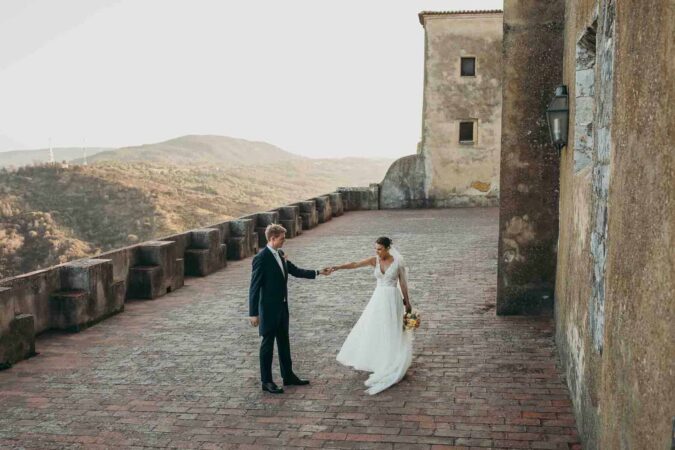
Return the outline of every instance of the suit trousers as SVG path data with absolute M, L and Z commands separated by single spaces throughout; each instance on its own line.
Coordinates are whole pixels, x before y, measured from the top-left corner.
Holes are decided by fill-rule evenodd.
M 293 376 L 289 337 L 288 329 L 280 325 L 277 329 L 262 336 L 262 340 L 260 348 L 260 361 L 261 381 L 264 383 L 273 382 L 272 371 L 272 366 L 274 347 L 274 342 L 276 339 L 280 365 L 281 376 L 285 380 L 290 380 Z M 288 311 L 284 311 L 283 314 L 288 314 Z

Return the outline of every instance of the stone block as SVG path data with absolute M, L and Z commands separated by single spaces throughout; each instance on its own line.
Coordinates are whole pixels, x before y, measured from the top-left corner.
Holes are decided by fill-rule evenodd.
M 344 208 L 342 199 L 342 195 L 339 193 L 331 193 L 329 195 L 332 213 L 334 217 L 341 216 L 344 214 Z
M 296 205 L 299 206 L 300 211 L 300 215 L 302 219 L 302 229 L 307 230 L 311 229 L 315 227 L 319 224 L 319 219 L 315 200 L 300 202 Z
M 123 311 L 126 297 L 126 283 L 124 279 L 119 281 L 113 282 L 111 289 L 111 301 L 113 302 L 113 306 L 114 310 L 119 311 Z
M 56 291 L 51 295 L 49 301 L 52 328 L 69 331 L 76 332 L 87 327 L 90 321 L 87 312 L 89 308 L 90 298 L 90 293 L 82 289 Z
M 174 289 L 181 287 L 184 283 L 184 272 L 181 264 L 177 266 L 178 255 L 179 248 L 176 241 L 166 240 L 144 242 L 138 245 L 137 265 L 129 269 L 129 285 L 127 290 L 130 298 L 154 299 Z M 192 234 L 189 241 L 193 241 Z
M 15 303 L 11 288 L 7 287 L 0 287 L 0 335 L 1 335 L 8 331 L 11 323 L 15 315 Z
M 230 226 L 231 236 L 243 237 L 249 236 L 252 234 L 254 226 L 254 222 L 250 219 L 238 219 L 229 222 Z
M 232 237 L 228 239 L 227 248 L 227 259 L 232 260 L 239 260 L 244 259 L 249 256 L 249 252 L 248 245 L 247 241 L 245 237 Z
M 267 212 L 263 212 L 257 213 L 257 228 L 264 228 L 271 224 L 275 224 L 279 223 L 279 211 L 269 211 Z
M 192 230 L 191 247 L 185 250 L 184 257 L 185 274 L 193 276 L 206 276 L 226 266 L 227 256 L 227 248 L 226 244 L 221 243 L 221 231 L 217 228 L 204 228 L 200 229 Z
M 230 236 L 231 231 L 230 230 L 230 225 L 229 221 L 225 222 L 224 222 L 208 226 L 207 228 L 211 228 L 218 229 L 220 233 L 220 239 L 222 243 L 227 242 L 227 240 Z
M 254 234 L 255 222 L 251 219 L 238 219 L 230 222 L 230 238 L 227 242 L 228 246 L 237 245 L 239 244 L 233 244 L 234 238 L 244 238 L 243 246 L 244 250 L 244 255 L 242 259 L 252 255 L 255 251 L 254 249 L 258 244 L 257 240 L 254 240 Z M 235 259 L 234 257 L 229 259 Z
M 258 253 L 259 249 L 265 246 L 266 244 L 266 240 L 264 237 L 264 231 L 263 234 L 263 245 L 260 245 L 260 241 L 259 234 L 258 232 L 254 232 L 252 238 L 250 242 L 251 244 L 250 249 L 251 255 L 254 255 Z
M 220 244 L 219 249 L 219 262 L 220 268 L 223 268 L 227 266 L 227 260 L 228 248 L 227 244 Z
M 51 328 L 49 302 L 50 294 L 61 289 L 61 280 L 60 267 L 58 266 L 3 280 L 2 287 L 12 289 L 9 291 L 4 291 L 0 292 L 0 297 L 11 297 L 13 300 L 13 315 L 22 314 L 29 314 L 34 317 L 35 325 L 35 329 L 38 334 Z
M 59 290 L 51 294 L 49 298 L 49 306 L 50 324 L 52 328 L 63 329 L 77 331 L 91 325 L 116 313 L 121 311 L 123 307 L 115 296 L 112 261 L 108 259 L 99 259 L 94 258 L 75 261 L 59 266 L 59 273 L 61 281 Z
M 191 244 L 189 248 L 196 249 L 212 249 L 216 248 L 220 243 L 220 231 L 215 228 L 203 228 L 199 229 L 191 230 Z
M 175 243 L 171 241 L 149 241 L 141 243 L 138 247 L 140 265 L 146 265 L 150 266 L 155 265 L 166 267 L 170 264 L 170 257 L 171 249 L 175 247 Z
M 300 211 L 299 207 L 294 205 L 285 206 L 278 208 L 279 220 L 296 220 L 299 215 Z
M 297 236 L 297 219 L 289 219 L 291 220 L 280 219 L 279 222 L 287 231 L 285 236 L 289 239 L 291 239 Z
M 112 281 L 112 262 L 108 259 L 93 259 L 87 259 L 77 260 L 63 265 L 60 269 L 61 286 L 65 290 L 83 290 L 90 293 L 103 294 L 105 284 L 110 285 Z
M 0 332 L 0 370 L 7 369 L 17 362 L 28 358 L 36 354 L 35 349 L 35 325 L 34 316 L 27 314 L 20 314 L 15 316 L 13 313 L 7 329 Z
M 255 229 L 256 236 L 257 234 L 258 247 L 261 248 L 265 247 L 267 244 L 267 240 L 265 236 L 265 229 L 267 229 L 263 227 L 259 227 Z
M 298 223 L 301 223 L 301 218 L 299 214 L 300 211 L 298 206 L 294 205 L 289 206 L 284 206 L 275 210 L 278 212 L 278 223 L 282 225 L 287 231 L 286 236 L 289 240 L 293 238 L 300 234 L 302 230 L 298 230 Z
M 185 273 L 190 276 L 206 276 L 209 272 L 209 249 L 192 248 L 185 251 Z
M 352 188 L 348 187 L 342 187 L 338 188 L 338 193 L 342 194 L 342 199 L 344 211 L 365 210 L 376 210 L 380 209 L 380 185 L 376 183 L 372 183 L 367 187 L 356 187 Z M 415 207 L 421 207 L 416 205 L 415 205 Z
M 174 272 L 175 276 L 172 280 L 172 284 L 167 289 L 167 293 L 172 291 L 180 288 L 184 286 L 185 263 L 184 258 L 177 258 L 174 263 Z
M 165 294 L 166 290 L 164 286 L 164 271 L 162 266 L 156 265 L 150 266 L 135 266 L 130 269 L 128 290 L 127 294 L 129 298 L 140 299 L 155 299 Z
M 330 202 L 330 197 L 326 195 L 315 198 L 317 214 L 319 223 L 324 223 L 332 219 L 332 210 Z

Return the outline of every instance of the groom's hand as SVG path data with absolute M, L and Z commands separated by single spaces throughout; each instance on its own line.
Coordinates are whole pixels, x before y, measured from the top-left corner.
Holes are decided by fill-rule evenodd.
M 324 268 L 319 271 L 320 276 L 321 275 L 326 275 L 326 276 L 331 274 L 332 272 L 331 268 Z
M 250 316 L 249 319 L 251 326 L 256 327 L 259 325 L 259 317 L 257 316 Z

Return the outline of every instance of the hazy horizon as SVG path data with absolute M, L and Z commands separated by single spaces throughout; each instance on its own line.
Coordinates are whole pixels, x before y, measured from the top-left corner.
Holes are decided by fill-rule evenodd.
M 502 9 L 502 0 L 425 0 L 392 4 L 383 0 L 326 2 L 319 11 L 309 0 L 286 2 L 255 0 L 247 2 L 132 0 L 4 0 L 0 8 L 0 151 L 49 148 L 49 139 L 54 147 L 127 147 L 164 141 L 185 135 L 216 135 L 265 142 L 297 155 L 316 158 L 353 157 L 394 158 L 413 153 L 421 136 L 424 34 L 416 13 L 423 10 Z

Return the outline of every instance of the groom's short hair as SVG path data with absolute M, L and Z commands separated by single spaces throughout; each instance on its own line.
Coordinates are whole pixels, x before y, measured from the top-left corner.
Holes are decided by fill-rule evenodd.
M 282 226 L 278 224 L 271 224 L 266 227 L 265 232 L 265 236 L 268 242 L 271 238 L 279 236 L 285 234 L 287 230 Z

